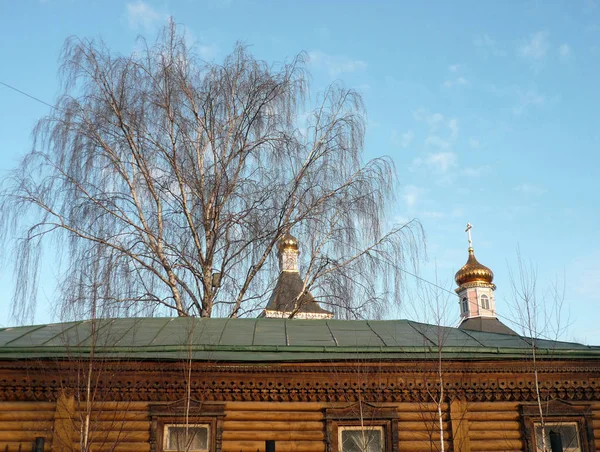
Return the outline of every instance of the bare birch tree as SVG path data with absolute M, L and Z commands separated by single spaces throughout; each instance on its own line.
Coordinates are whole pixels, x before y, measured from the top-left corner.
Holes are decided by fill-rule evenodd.
M 143 49 L 128 56 L 112 54 L 102 43 L 74 38 L 67 39 L 61 58 L 62 94 L 50 114 L 40 120 L 34 131 L 34 148 L 5 182 L 1 207 L 4 236 L 18 238 L 14 259 L 17 283 L 14 297 L 15 315 L 26 318 L 36 297 L 42 249 L 50 250 L 62 264 L 59 303 L 88 309 L 94 300 L 115 315 L 174 313 L 182 316 L 245 315 L 262 305 L 275 277 L 273 250 L 279 238 L 291 230 L 306 245 L 301 264 L 309 274 L 307 288 L 338 312 L 367 316 L 379 311 L 387 303 L 398 299 L 402 265 L 413 263 L 423 240 L 420 225 L 411 223 L 387 229 L 385 218 L 396 187 L 395 169 L 388 157 L 361 162 L 366 119 L 360 94 L 335 83 L 311 106 L 309 101 L 304 56 L 274 66 L 256 59 L 240 44 L 219 64 L 201 61 L 170 21 L 153 46 L 143 41 Z M 92 291 L 86 283 L 92 268 L 102 276 Z M 49 249 L 49 238 L 57 240 Z
M 549 440 L 550 429 L 546 421 L 547 408 L 551 398 L 546 391 L 540 377 L 540 365 L 537 352 L 539 342 L 543 342 L 545 338 L 556 341 L 565 331 L 567 327 L 563 323 L 563 309 L 565 284 L 555 281 L 542 296 L 539 292 L 537 271 L 533 264 L 524 261 L 518 248 L 517 251 L 517 274 L 509 269 L 509 274 L 513 303 L 513 311 L 517 316 L 517 322 L 521 327 L 522 335 L 530 341 L 531 347 L 531 361 L 535 398 L 539 415 L 540 435 L 536 435 L 537 447 L 546 452 L 551 452 L 551 445 Z

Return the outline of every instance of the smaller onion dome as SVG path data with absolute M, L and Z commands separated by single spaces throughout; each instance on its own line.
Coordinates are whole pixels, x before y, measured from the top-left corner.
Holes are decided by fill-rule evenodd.
M 290 249 L 294 250 L 298 250 L 298 239 L 289 233 L 286 233 L 279 241 L 278 245 L 279 251 L 282 251 Z
M 479 263 L 475 257 L 473 247 L 468 248 L 469 256 L 467 262 L 455 275 L 455 281 L 459 287 L 469 283 L 479 283 L 492 284 L 493 278 L 494 276 L 492 271 L 487 267 Z

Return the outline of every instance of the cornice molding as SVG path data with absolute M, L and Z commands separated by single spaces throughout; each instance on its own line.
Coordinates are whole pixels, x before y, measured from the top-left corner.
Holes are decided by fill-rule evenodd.
M 412 363 L 412 367 L 390 363 L 378 365 L 325 363 L 321 365 L 261 365 L 249 366 L 192 363 L 190 392 L 194 399 L 209 401 L 285 401 L 352 402 L 360 399 L 373 402 L 421 402 L 435 398 L 440 391 L 438 369 L 430 363 Z M 113 363 L 97 363 L 93 369 L 99 380 L 93 391 L 104 401 L 176 401 L 188 395 L 188 385 L 182 379 L 184 363 L 164 363 L 160 368 L 154 363 Z M 513 362 L 496 370 L 484 363 L 448 363 L 448 369 L 443 371 L 444 393 L 448 400 L 456 399 L 470 401 L 536 401 L 536 395 L 532 363 Z M 51 401 L 66 393 L 85 394 L 85 387 L 81 386 L 81 372 L 87 371 L 87 365 L 77 369 L 76 363 L 38 363 L 24 369 L 0 367 L 0 401 Z M 565 368 L 557 361 L 537 367 L 542 393 L 545 399 L 579 400 L 583 401 L 600 400 L 600 366 L 579 362 Z

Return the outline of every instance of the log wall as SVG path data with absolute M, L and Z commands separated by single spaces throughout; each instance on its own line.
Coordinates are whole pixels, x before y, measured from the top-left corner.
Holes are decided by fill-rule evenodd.
M 72 398 L 60 398 L 57 402 L 0 402 L 0 451 L 16 452 L 21 444 L 23 452 L 28 452 L 37 436 L 46 438 L 46 451 L 68 451 L 81 450 L 80 443 L 82 426 L 90 409 L 90 443 L 92 452 L 114 451 L 119 452 L 150 452 L 151 425 L 148 402 L 109 402 L 97 403 L 90 407 L 85 404 L 79 404 Z M 264 452 L 265 440 L 276 440 L 277 452 L 324 452 L 326 448 L 326 425 L 324 409 L 333 405 L 322 402 L 226 402 L 222 439 L 222 452 Z M 442 405 L 443 435 L 446 451 L 465 452 L 522 451 L 526 448 L 519 411 L 521 402 L 456 402 Z M 406 403 L 386 404 L 397 407 L 398 417 L 398 451 L 419 452 L 441 450 L 437 408 L 433 403 Z M 592 407 L 592 425 L 596 449 L 600 450 L 600 402 L 593 402 Z
M 19 450 L 19 446 L 21 445 L 23 452 L 29 452 L 36 437 L 46 437 L 47 451 L 52 441 L 52 435 L 56 403 L 51 402 L 2 402 L 0 405 L 0 444 L 2 452 L 8 447 L 9 452 L 15 452 Z

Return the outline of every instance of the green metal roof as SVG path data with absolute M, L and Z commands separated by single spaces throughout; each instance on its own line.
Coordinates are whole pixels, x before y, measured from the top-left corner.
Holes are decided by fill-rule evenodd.
M 180 317 L 176 318 L 128 318 L 91 320 L 46 325 L 0 328 L 0 360 L 86 357 L 93 348 L 96 356 L 119 359 L 158 360 L 189 359 L 224 362 L 323 361 L 357 359 L 408 359 L 437 357 L 439 342 L 445 357 L 461 359 L 485 359 L 526 358 L 531 355 L 531 339 L 513 335 L 472 331 L 424 324 L 406 320 L 370 321 L 277 319 L 265 318 L 253 319 L 191 318 Z M 600 347 L 544 340 L 537 343 L 539 357 L 549 356 L 565 359 L 600 359 Z

